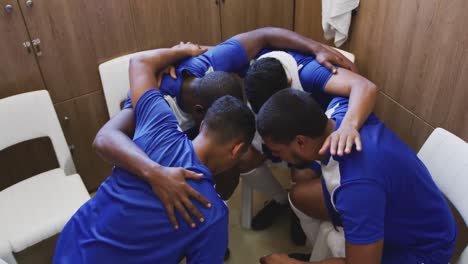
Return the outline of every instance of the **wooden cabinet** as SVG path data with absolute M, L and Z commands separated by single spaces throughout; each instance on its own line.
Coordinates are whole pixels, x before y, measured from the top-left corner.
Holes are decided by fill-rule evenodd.
M 0 47 L 0 98 L 1 98 L 24 92 L 43 89 L 45 88 L 31 45 L 30 39 L 24 24 L 20 8 L 15 0 L 0 0 L 0 32 L 1 36 Z
M 162 47 L 169 47 L 173 46 L 181 41 L 189 41 L 206 45 L 215 45 L 221 41 L 221 34 L 218 1 L 212 0 L 140 0 L 136 1 L 131 1 L 132 9 L 134 16 L 136 37 L 140 51 Z
M 181 41 L 189 41 L 209 45 L 215 45 L 225 39 L 238 33 L 265 26 L 276 26 L 293 29 L 294 0 L 127 0 L 0 0 L 0 63 L 0 98 L 34 90 L 47 89 L 50 93 L 60 120 L 67 142 L 72 148 L 72 155 L 78 172 L 91 192 L 110 174 L 110 166 L 96 155 L 91 145 L 97 131 L 108 119 L 98 71 L 99 64 L 110 59 L 137 51 L 161 47 L 170 47 Z M 57 165 L 48 141 L 42 140 L 22 143 L 15 148 L 0 152 L 0 161 L 9 164 L 8 171 L 16 177 L 0 182 L 0 189 Z M 14 169 L 25 164 L 31 169 Z M 8 12 L 2 8 L 8 5 L 12 5 Z M 22 157 L 29 157 L 28 163 L 23 162 Z M 48 154 L 41 156 L 41 151 Z
M 224 40 L 237 34 L 243 32 L 266 26 L 271 26 L 280 27 L 292 30 L 293 28 L 294 4 L 294 0 L 258 0 L 254 1 L 250 0 L 219 0 L 221 3 L 221 11 L 222 39 Z
M 112 56 L 103 51 L 114 50 L 116 46 L 129 51 L 135 50 L 135 44 L 131 35 L 132 31 L 131 24 L 131 14 L 127 1 L 120 0 L 94 1 L 76 0 L 72 1 L 54 0 L 34 0 L 33 5 L 26 5 L 24 1 L 20 1 L 20 6 L 23 12 L 25 23 L 30 33 L 32 41 L 36 43 L 36 54 L 45 82 L 54 102 L 60 102 L 95 91 L 100 90 L 101 86 L 97 67 L 100 55 L 107 58 Z M 128 12 L 121 12 L 125 7 Z M 123 7 L 116 9 L 116 5 Z M 114 53 L 119 56 L 119 51 Z
M 92 93 L 63 102 L 55 105 L 56 111 L 67 141 L 70 147 L 74 163 L 88 190 L 95 191 L 97 188 L 111 172 L 111 166 L 105 162 L 96 154 L 92 148 L 92 143 L 97 132 L 104 124 L 109 119 L 102 91 L 97 91 Z
M 333 45 L 333 40 L 327 40 L 324 38 L 324 34 L 322 26 L 322 0 L 295 0 L 295 9 L 294 28 L 296 32 L 312 39 L 329 45 Z

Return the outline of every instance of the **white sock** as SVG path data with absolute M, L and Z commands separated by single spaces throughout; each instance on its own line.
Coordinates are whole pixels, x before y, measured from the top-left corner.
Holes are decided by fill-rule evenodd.
M 311 246 L 315 244 L 321 220 L 313 218 L 307 215 L 294 206 L 288 194 L 288 198 L 290 205 L 294 212 L 296 214 L 300 221 L 301 226 L 307 238 L 311 244 Z
M 246 173 L 242 173 L 240 174 L 243 180 L 245 181 L 255 190 L 263 193 L 274 199 L 277 202 L 281 204 L 287 204 L 287 193 L 285 189 L 281 185 L 273 175 L 271 171 L 267 165 L 264 163 L 253 170 Z

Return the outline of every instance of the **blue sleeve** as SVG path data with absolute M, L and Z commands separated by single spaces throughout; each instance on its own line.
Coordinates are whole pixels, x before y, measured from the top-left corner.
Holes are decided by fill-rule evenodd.
M 187 264 L 196 264 L 207 263 L 220 264 L 224 263 L 224 258 L 228 244 L 228 217 L 227 215 L 215 223 L 211 224 L 196 240 L 197 243 L 193 243 L 193 248 L 190 248 L 187 255 Z
M 200 55 L 186 60 L 179 65 L 186 69 L 187 69 L 198 77 L 203 77 L 210 67 L 212 67 L 214 71 L 222 71 L 232 73 L 236 73 L 242 76 L 242 74 L 249 68 L 249 62 L 247 54 L 244 48 L 240 42 L 234 39 L 230 39 L 208 50 L 208 51 Z
M 370 244 L 378 241 L 384 237 L 384 225 L 386 198 L 384 189 L 377 183 L 370 181 L 357 181 L 346 183 L 338 188 L 333 195 L 335 206 L 340 216 L 343 225 L 346 241 L 354 244 L 361 245 Z
M 129 92 L 122 108 L 123 109 L 128 109 L 132 108 L 132 104 L 130 94 L 130 92 Z
M 177 131 L 177 120 L 168 104 L 164 99 L 160 91 L 155 89 L 151 89 L 142 95 L 135 106 L 135 117 L 136 123 L 134 139 L 141 137 L 143 135 L 151 133 L 159 136 L 154 139 L 160 139 L 164 137 L 164 131 L 170 131 L 172 130 Z
M 323 92 L 325 87 L 329 80 L 333 75 L 329 70 L 320 64 L 314 59 L 313 59 L 308 63 L 300 70 L 299 75 L 302 86 L 305 91 L 310 93 Z

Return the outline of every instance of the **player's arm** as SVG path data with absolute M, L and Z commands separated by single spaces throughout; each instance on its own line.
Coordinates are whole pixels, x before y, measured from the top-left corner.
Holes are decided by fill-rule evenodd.
M 336 72 L 336 68 L 334 64 L 348 69 L 357 73 L 357 67 L 349 60 L 340 53 L 326 45 L 320 43 L 289 30 L 280 28 L 266 27 L 235 35 L 233 38 L 239 41 L 245 49 L 249 60 L 253 59 L 261 50 L 267 47 L 278 49 L 296 50 L 305 54 L 314 54 L 318 62 L 334 73 Z
M 377 100 L 378 90 L 376 85 L 362 76 L 346 69 L 340 68 L 337 73 L 331 77 L 324 88 L 324 92 L 335 95 L 349 97 L 349 105 L 348 110 L 339 128 L 328 137 L 321 148 L 320 153 L 326 153 L 329 148 L 332 155 L 338 154 L 340 157 L 344 153 L 349 154 L 355 143 L 357 151 L 362 151 L 362 145 L 359 131 L 365 121 L 371 113 Z
M 130 86 L 132 106 L 135 107 L 140 97 L 146 92 L 151 89 L 157 88 L 158 82 L 155 76 L 156 73 L 162 71 L 172 64 L 174 64 L 183 59 L 190 56 L 196 56 L 203 53 L 208 49 L 199 47 L 201 46 L 188 43 L 189 44 L 181 44 L 171 48 L 157 49 L 139 53 L 130 58 L 129 69 Z
M 178 224 L 174 212 L 174 207 L 191 226 L 196 225 L 188 213 L 186 209 L 188 209 L 192 215 L 200 219 L 204 218 L 188 197 L 193 197 L 206 206 L 210 206 L 209 202 L 200 194 L 185 183 L 185 178 L 199 179 L 203 176 L 181 168 L 164 167 L 150 159 L 130 138 L 133 137 L 135 125 L 134 109 L 124 109 L 104 125 L 99 131 L 93 143 L 93 147 L 102 158 L 109 162 L 125 169 L 149 183 L 155 193 L 160 199 L 165 206 L 170 220 L 173 226 L 177 228 Z M 158 86 L 152 86 L 156 80 L 155 75 L 151 74 L 153 81 L 148 78 L 141 78 L 142 84 L 148 87 L 154 88 Z M 150 61 L 154 64 L 148 66 L 153 68 L 155 71 L 164 66 L 164 63 L 160 63 L 158 58 L 150 57 Z M 166 59 L 175 61 L 168 61 L 168 63 L 176 62 L 180 51 L 170 54 L 161 53 Z M 151 51 L 142 56 L 152 56 L 159 53 Z

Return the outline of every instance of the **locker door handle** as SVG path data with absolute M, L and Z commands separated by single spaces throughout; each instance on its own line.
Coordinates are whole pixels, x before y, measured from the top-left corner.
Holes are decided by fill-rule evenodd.
M 7 14 L 11 14 L 13 11 L 13 6 L 10 4 L 6 4 L 8 5 L 5 5 L 4 9 Z
M 34 49 L 36 54 L 38 57 L 43 55 L 40 45 L 41 42 L 39 38 L 37 38 L 32 40 L 32 45 Z
M 25 4 L 28 8 L 32 8 L 33 6 L 33 1 L 31 0 L 27 0 Z

